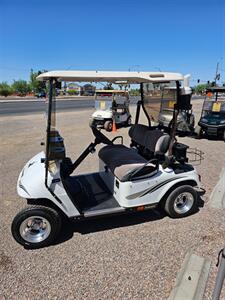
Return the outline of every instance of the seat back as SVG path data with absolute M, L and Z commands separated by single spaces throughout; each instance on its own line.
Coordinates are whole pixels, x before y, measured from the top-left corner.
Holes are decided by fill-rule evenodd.
M 155 154 L 157 153 L 164 154 L 168 151 L 171 139 L 171 137 L 167 134 L 163 134 L 157 141 L 156 145 L 155 146 Z
M 145 134 L 150 130 L 148 126 L 140 124 L 136 124 L 132 126 L 131 126 L 128 133 L 129 133 L 130 139 L 131 137 L 131 141 L 134 145 L 136 144 L 140 146 L 144 146 Z
M 131 138 L 131 146 L 135 146 L 138 150 L 141 155 L 148 159 L 155 156 L 157 154 L 165 154 L 168 150 L 170 142 L 170 136 L 164 132 L 158 129 L 154 128 L 150 128 L 144 125 L 140 124 L 136 124 L 131 127 L 129 131 L 129 135 Z

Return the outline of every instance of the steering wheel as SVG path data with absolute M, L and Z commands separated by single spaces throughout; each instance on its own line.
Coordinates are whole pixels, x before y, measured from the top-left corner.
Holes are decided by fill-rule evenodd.
M 96 141 L 97 143 L 101 143 L 109 145 L 111 145 L 114 143 L 108 139 L 103 133 L 94 126 L 91 126 L 92 131 L 95 137 L 96 137 Z

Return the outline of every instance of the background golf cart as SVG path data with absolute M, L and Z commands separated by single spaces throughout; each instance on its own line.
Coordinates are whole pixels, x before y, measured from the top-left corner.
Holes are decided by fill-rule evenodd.
M 131 126 L 131 115 L 129 109 L 129 94 L 127 91 L 119 90 L 96 90 L 95 97 L 95 111 L 92 115 L 90 119 L 89 125 L 101 128 L 103 128 L 107 131 L 112 131 L 113 121 L 114 121 L 117 127 L 127 126 Z
M 192 94 L 192 90 L 189 86 L 189 81 L 190 75 L 184 76 L 184 81 L 182 90 L 183 100 L 186 104 L 186 108 L 179 111 L 177 118 L 177 127 L 176 129 L 178 134 L 183 135 L 188 135 L 194 132 L 195 121 L 195 117 L 192 111 L 191 98 Z M 158 119 L 159 127 L 165 129 L 168 133 L 171 128 L 174 116 L 173 114 L 175 101 L 174 87 L 169 86 L 165 88 L 161 96 L 161 104 L 160 111 Z
M 194 132 L 195 121 L 195 117 L 191 109 L 189 110 L 184 110 L 179 112 L 177 119 L 177 133 L 181 135 L 182 134 L 186 135 Z M 159 123 L 159 127 L 165 129 L 165 131 L 169 131 L 171 129 L 173 117 L 173 110 L 172 106 L 174 105 L 174 101 L 162 101 L 161 111 L 160 112 L 158 121 Z
M 207 89 L 205 98 L 202 109 L 201 117 L 195 130 L 198 138 L 207 137 L 212 137 L 221 138 L 225 140 L 225 87 L 212 87 Z

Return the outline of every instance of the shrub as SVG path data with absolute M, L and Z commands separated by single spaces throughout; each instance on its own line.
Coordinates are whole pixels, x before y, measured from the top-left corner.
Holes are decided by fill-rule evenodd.
M 13 90 L 10 85 L 7 84 L 7 82 L 4 82 L 0 83 L 0 95 L 3 96 L 7 97 L 8 96 L 12 94 L 13 94 Z
M 138 89 L 131 89 L 129 93 L 131 96 L 140 96 L 140 90 Z
M 80 93 L 76 90 L 69 90 L 67 91 L 68 95 L 77 95 Z
M 28 83 L 24 80 L 20 80 L 16 81 L 14 79 L 14 84 L 13 82 L 12 87 L 15 93 L 16 93 L 20 96 L 26 96 L 31 90 L 31 88 Z

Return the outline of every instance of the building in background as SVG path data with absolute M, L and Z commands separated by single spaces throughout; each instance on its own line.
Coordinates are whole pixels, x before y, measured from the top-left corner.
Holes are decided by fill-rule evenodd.
M 68 83 L 66 89 L 66 93 L 72 95 L 81 95 L 82 87 L 79 85 L 75 83 Z
M 92 96 L 96 93 L 95 92 L 96 87 L 90 84 L 85 84 L 82 88 L 81 95 L 88 96 Z

